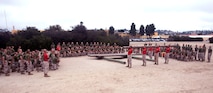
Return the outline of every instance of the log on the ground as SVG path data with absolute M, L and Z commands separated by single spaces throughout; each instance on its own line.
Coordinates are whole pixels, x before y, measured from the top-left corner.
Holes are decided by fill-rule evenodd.
M 162 47 L 168 47 L 166 46 L 132 46 L 132 48 L 140 48 L 144 47 L 148 48 L 153 47 L 151 48 Z M 123 46 L 123 48 L 127 49 L 128 48 L 131 46 Z M 177 47 L 174 45 L 170 45 L 170 47 Z
M 111 53 L 113 54 L 88 54 L 89 57 L 96 57 L 98 59 L 103 59 L 104 57 L 117 56 L 121 56 L 123 58 L 127 58 L 127 54 L 125 53 L 113 53 L 115 54 Z
M 108 61 L 113 62 L 124 64 L 126 64 L 126 62 L 117 60 L 112 59 L 108 58 L 103 58 L 103 59 Z
M 134 59 L 142 60 L 142 58 L 138 57 L 131 57 Z M 145 60 L 154 62 L 154 60 L 148 59 Z

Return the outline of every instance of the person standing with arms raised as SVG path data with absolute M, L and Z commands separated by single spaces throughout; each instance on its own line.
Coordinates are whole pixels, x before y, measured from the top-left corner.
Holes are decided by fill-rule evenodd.
M 128 64 L 127 67 L 131 68 L 132 66 L 132 55 L 133 49 L 131 45 L 128 49 L 128 56 L 127 54 L 128 60 L 127 59 Z

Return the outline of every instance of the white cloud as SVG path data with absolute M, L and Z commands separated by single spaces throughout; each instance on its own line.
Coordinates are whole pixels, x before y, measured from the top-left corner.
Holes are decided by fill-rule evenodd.
M 61 25 L 65 29 L 70 29 L 70 27 L 79 24 L 80 20 L 84 22 L 85 26 L 90 29 L 97 28 L 109 28 L 109 26 L 113 26 L 117 29 L 125 28 L 129 29 L 132 22 L 135 22 L 137 29 L 139 28 L 141 24 L 145 25 L 149 24 L 154 23 L 157 29 L 165 29 L 178 31 L 191 30 L 197 30 L 208 29 L 212 30 L 213 21 L 212 16 L 213 12 L 212 8 L 210 8 L 213 1 L 209 0 L 147 0 L 0 0 L 0 17 L 0 27 L 6 28 L 5 27 L 4 9 L 6 12 L 8 23 L 8 27 L 11 29 L 14 24 L 19 30 L 28 26 L 35 26 L 40 29 L 44 29 L 51 25 L 57 24 Z

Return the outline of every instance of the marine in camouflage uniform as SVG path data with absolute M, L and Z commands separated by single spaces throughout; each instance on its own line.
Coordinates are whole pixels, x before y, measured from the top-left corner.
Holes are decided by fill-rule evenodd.
M 19 66 L 18 57 L 18 53 L 16 51 L 15 54 L 13 56 L 13 62 L 11 66 L 12 72 L 18 71 L 19 73 Z
M 35 67 L 37 72 L 42 71 L 42 60 L 40 56 L 40 54 L 38 50 L 36 50 L 34 55 L 35 59 L 34 58 L 35 62 Z
M 59 68 L 60 56 L 58 52 L 57 51 L 55 52 L 56 58 L 56 69 L 58 69 Z
M 187 49 L 187 53 L 188 59 L 186 60 L 191 61 L 193 60 L 193 56 L 192 53 L 193 55 L 192 51 L 193 53 L 192 46 L 190 45 L 188 45 Z
M 199 46 L 198 51 L 198 61 L 201 61 L 201 53 L 202 51 L 201 46 Z
M 25 69 L 24 71 L 25 64 L 25 61 L 22 54 L 19 54 L 19 58 L 20 70 L 21 74 L 26 74 L 24 73 Z
M 10 74 L 9 75 L 10 71 L 9 64 L 7 60 L 6 59 L 6 54 L 5 56 L 3 55 L 2 59 L 3 67 L 3 71 L 5 74 L 5 76 L 9 76 Z
M 206 55 L 206 47 L 204 43 L 203 48 L 203 57 L 202 55 L 203 59 L 202 57 L 203 61 L 205 61 Z
M 194 56 L 196 57 L 193 59 L 198 60 L 198 47 L 199 46 L 195 45 L 195 50 L 194 48 L 195 54 Z
M 7 59 L 7 53 L 6 55 L 7 50 L 5 48 L 2 55 L 2 61 L 3 67 L 3 71 L 5 74 L 5 76 L 9 76 L 10 74 L 9 75 L 10 72 L 9 63 Z
M 2 56 L 3 58 L 3 49 L 1 47 L 0 52 L 0 75 L 1 75 L 3 67 Z
M 55 45 L 52 41 L 51 48 L 51 49 L 55 49 Z
M 51 67 L 50 68 L 54 70 L 58 69 L 57 68 L 57 60 L 55 52 L 55 50 L 52 50 L 49 56 L 51 57 L 49 57 L 51 62 L 49 63 L 51 63 Z
M 18 50 L 18 55 L 17 53 L 19 65 L 19 69 L 21 73 L 22 74 L 26 74 L 24 73 L 25 69 L 24 71 L 25 63 L 24 58 L 22 57 L 24 57 L 21 47 L 19 47 Z
M 14 53 L 14 51 L 12 51 L 12 47 L 8 46 L 6 49 L 6 59 L 8 63 L 9 70 L 10 70 L 12 65 L 14 61 L 13 57 Z
M 207 57 L 209 63 L 211 60 L 212 50 L 211 46 L 209 46 L 208 53 L 208 59 Z
M 66 45 L 64 41 L 62 44 L 62 50 L 61 51 L 62 57 L 66 57 Z
M 179 44 L 177 44 L 176 56 L 177 60 L 181 60 L 181 53 L 182 55 L 181 49 Z
M 34 75 L 30 72 L 32 72 L 32 67 L 33 69 L 32 65 L 33 67 L 31 59 L 31 53 L 29 49 L 28 49 L 26 53 L 25 54 L 24 60 L 25 59 L 26 60 L 27 68 L 28 75 Z

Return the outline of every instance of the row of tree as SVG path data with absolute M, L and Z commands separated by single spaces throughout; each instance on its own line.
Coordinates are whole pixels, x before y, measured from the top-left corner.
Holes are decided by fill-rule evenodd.
M 87 30 L 87 29 L 83 24 L 83 22 L 81 22 L 80 25 L 75 26 L 72 30 L 68 30 L 66 31 L 61 28 L 61 26 L 57 25 L 51 26 L 47 29 L 41 32 L 35 27 L 28 27 L 25 29 L 18 31 L 18 33 L 14 34 L 9 33 L 11 32 L 0 32 L 0 46 L 1 48 L 5 48 L 7 46 L 14 46 L 16 50 L 19 46 L 21 46 L 23 50 L 29 49 L 33 50 L 37 49 L 39 50 L 44 48 L 49 49 L 50 49 L 50 45 L 53 43 L 56 44 L 64 42 L 66 43 L 69 42 L 82 42 L 84 43 L 89 42 L 87 43 L 96 42 L 100 42 L 113 44 L 116 43 L 121 46 L 128 46 L 129 44 L 129 38 L 127 37 L 121 37 L 117 34 L 111 34 L 107 35 L 107 33 L 103 30 Z
M 149 24 L 148 26 L 147 24 L 145 28 L 142 24 L 139 29 L 139 34 L 142 36 L 146 34 L 146 35 L 151 36 L 154 34 L 155 30 L 156 29 L 154 24 Z M 137 31 L 136 33 L 137 29 L 136 31 L 136 25 L 133 23 L 132 22 L 129 33 L 133 36 L 136 36 Z M 114 34 L 115 30 L 113 26 L 110 26 L 109 28 L 109 32 L 110 34 Z

